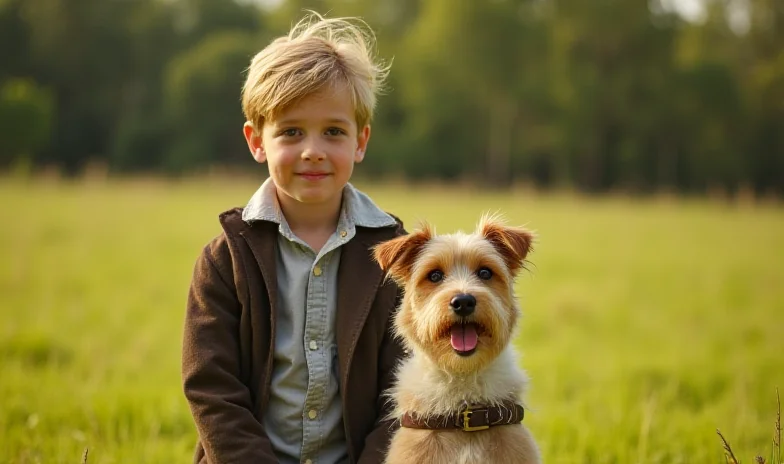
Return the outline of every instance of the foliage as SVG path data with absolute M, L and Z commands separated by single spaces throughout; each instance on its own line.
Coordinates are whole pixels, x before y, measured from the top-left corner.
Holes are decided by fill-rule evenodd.
M 14 162 L 24 162 L 28 160 L 31 154 L 47 143 L 50 134 L 53 109 L 54 103 L 50 92 L 41 88 L 29 80 L 13 79 L 0 84 L 0 131 L 3 135 L 0 139 L 0 166 Z
M 281 2 L 190 0 L 3 0 L 0 4 L 0 81 L 24 76 L 54 93 L 53 133 L 28 154 L 36 164 L 57 164 L 73 172 L 94 160 L 107 161 L 115 171 L 142 170 L 188 171 L 214 165 L 250 163 L 240 135 L 240 82 L 251 56 L 311 9 L 333 15 L 363 16 L 376 31 L 381 57 L 393 61 L 389 92 L 381 99 L 364 172 L 374 176 L 400 175 L 413 179 L 466 179 L 494 187 L 526 182 L 541 186 L 567 185 L 588 192 L 616 190 L 647 192 L 661 189 L 700 192 L 719 190 L 730 193 L 751 188 L 759 194 L 784 192 L 784 3 L 775 0 L 705 1 L 705 18 L 689 23 L 666 7 L 675 2 L 607 0 L 459 0 L 360 0 L 285 0 Z

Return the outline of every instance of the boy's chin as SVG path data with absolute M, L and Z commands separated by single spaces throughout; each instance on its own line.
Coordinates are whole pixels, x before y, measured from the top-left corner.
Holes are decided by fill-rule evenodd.
M 333 191 L 319 191 L 315 192 L 311 191 L 300 192 L 293 198 L 301 204 L 316 205 L 328 205 L 335 202 L 339 205 L 342 194 L 342 190 L 337 192 Z
M 297 186 L 290 188 L 278 188 L 279 195 L 282 193 L 291 199 L 298 203 L 315 205 L 320 204 L 326 204 L 335 201 L 339 202 L 342 197 L 342 188 L 338 188 L 330 185 L 331 186 L 309 186 L 304 188 Z

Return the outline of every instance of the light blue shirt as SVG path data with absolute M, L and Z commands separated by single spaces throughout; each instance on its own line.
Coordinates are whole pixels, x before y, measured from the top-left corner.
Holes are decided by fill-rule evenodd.
M 243 212 L 245 222 L 268 221 L 278 224 L 276 267 L 278 294 L 274 353 L 269 403 L 263 417 L 263 424 L 276 454 L 282 464 L 306 463 L 332 464 L 349 462 L 342 415 L 335 329 L 337 294 L 337 279 L 341 247 L 355 236 L 356 227 L 384 227 L 396 224 L 394 218 L 380 210 L 370 198 L 349 184 L 344 188 L 342 205 L 336 230 L 318 253 L 292 232 L 279 206 L 274 183 L 268 178 L 253 196 Z

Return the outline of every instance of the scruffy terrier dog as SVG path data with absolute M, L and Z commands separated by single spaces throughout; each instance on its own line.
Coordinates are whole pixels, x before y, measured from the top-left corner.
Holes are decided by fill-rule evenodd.
M 386 459 L 386 464 L 527 464 L 540 462 L 539 450 L 529 431 L 522 423 L 524 408 L 518 404 L 527 384 L 527 377 L 520 368 L 511 342 L 520 311 L 513 289 L 514 280 L 531 248 L 533 234 L 525 229 L 506 226 L 496 218 L 484 216 L 473 234 L 436 235 L 426 223 L 421 230 L 377 245 L 373 252 L 382 269 L 404 289 L 404 299 L 395 317 L 394 327 L 410 354 L 399 367 L 395 385 L 388 394 L 395 405 L 394 416 L 402 426 L 395 432 Z

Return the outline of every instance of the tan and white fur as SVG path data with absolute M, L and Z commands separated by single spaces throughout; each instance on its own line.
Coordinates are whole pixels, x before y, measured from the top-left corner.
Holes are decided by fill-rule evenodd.
M 528 380 L 511 343 L 520 311 L 514 292 L 514 281 L 531 249 L 533 234 L 523 228 L 509 227 L 494 217 L 484 216 L 473 234 L 438 235 L 425 223 L 420 230 L 378 245 L 373 252 L 382 269 L 404 289 L 404 298 L 394 320 L 394 328 L 409 353 L 396 372 L 396 383 L 388 394 L 394 405 L 393 417 L 399 419 L 407 412 L 423 417 L 443 415 L 459 411 L 467 404 L 495 405 L 508 399 L 520 403 Z M 469 432 L 458 429 L 438 430 L 400 428 L 394 433 L 386 459 L 386 464 L 466 464 L 483 463 L 506 464 L 531 464 L 540 462 L 540 454 L 532 436 L 524 424 L 494 426 L 486 430 Z M 455 299 L 470 296 L 474 302 L 470 314 L 465 314 Z

